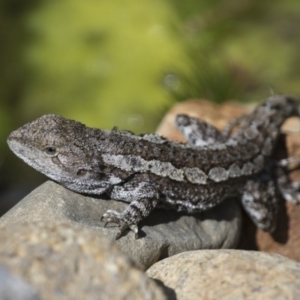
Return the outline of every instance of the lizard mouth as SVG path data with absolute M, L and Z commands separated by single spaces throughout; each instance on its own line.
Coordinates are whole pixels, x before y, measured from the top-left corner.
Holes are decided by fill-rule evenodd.
M 47 175 L 45 171 L 46 169 L 44 164 L 39 161 L 38 156 L 39 158 L 39 153 L 34 148 L 29 145 L 24 144 L 18 134 L 14 134 L 16 133 L 14 132 L 8 137 L 7 142 L 9 147 L 15 154 L 17 156 L 26 163 L 33 168 L 38 171 L 52 179 L 55 180 L 55 179 L 51 172 L 47 172 Z
M 99 195 L 103 193 L 108 190 L 110 186 L 109 183 L 105 182 L 98 182 L 94 184 L 85 184 L 84 182 L 76 180 L 74 181 L 70 181 L 62 183 L 60 180 L 59 182 L 69 189 L 76 192 L 85 194 L 90 195 Z

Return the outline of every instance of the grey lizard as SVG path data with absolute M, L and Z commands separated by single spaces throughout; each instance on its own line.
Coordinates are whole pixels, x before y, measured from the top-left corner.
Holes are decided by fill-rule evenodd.
M 272 156 L 277 145 L 282 123 L 291 116 L 299 116 L 299 101 L 289 96 L 274 96 L 269 98 L 255 109 L 251 114 L 242 117 L 222 132 L 211 125 L 185 115 L 178 115 L 176 119 L 177 126 L 187 140 L 186 144 L 173 142 L 154 134 L 135 135 L 127 131 L 111 131 L 89 128 L 78 122 L 52 114 L 45 115 L 23 126 L 10 134 L 8 138 L 8 144 L 12 151 L 29 165 L 69 189 L 79 193 L 94 195 L 106 194 L 109 198 L 130 203 L 123 212 L 108 210 L 101 218 L 106 223 L 116 223 L 119 227 L 118 238 L 126 229 L 131 228 L 138 237 L 138 223 L 143 219 L 156 207 L 193 213 L 210 209 L 229 197 L 239 196 L 246 211 L 258 227 L 266 231 L 271 231 L 275 229 L 278 206 L 278 198 L 281 193 L 287 200 L 299 202 L 298 186 L 290 182 L 283 172 L 284 167 L 272 160 Z M 237 126 L 237 130 L 230 136 L 232 126 Z

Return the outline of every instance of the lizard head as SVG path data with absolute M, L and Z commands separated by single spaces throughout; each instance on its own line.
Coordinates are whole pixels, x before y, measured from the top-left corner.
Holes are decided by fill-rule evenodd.
M 21 127 L 10 134 L 7 140 L 10 149 L 19 157 L 29 165 L 48 177 L 72 190 L 83 193 L 100 194 L 112 185 L 121 182 L 120 178 L 113 176 L 111 172 L 105 170 L 95 155 L 96 148 L 95 144 L 97 135 L 99 137 L 103 132 L 97 129 L 88 128 L 81 123 L 66 119 L 60 116 L 52 114 L 47 114 Z

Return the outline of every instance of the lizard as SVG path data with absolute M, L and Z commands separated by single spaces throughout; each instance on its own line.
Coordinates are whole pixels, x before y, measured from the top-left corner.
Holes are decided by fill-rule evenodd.
M 24 125 L 10 134 L 7 140 L 10 149 L 26 163 L 56 182 L 75 192 L 92 195 L 105 195 L 112 199 L 129 203 L 123 212 L 108 210 L 100 219 L 106 224 L 115 224 L 119 227 L 116 240 L 128 229 L 132 230 L 138 239 L 138 223 L 146 217 L 155 208 L 173 209 L 191 214 L 209 209 L 230 197 L 239 197 L 246 211 L 255 224 L 264 231 L 272 232 L 275 228 L 280 194 L 289 201 L 300 202 L 298 191 L 299 185 L 290 182 L 283 172 L 284 166 L 272 161 L 272 156 L 277 145 L 282 123 L 291 116 L 299 116 L 300 103 L 297 99 L 287 96 L 274 95 L 266 100 L 251 113 L 242 117 L 222 131 L 203 121 L 184 115 L 177 115 L 176 124 L 188 143 L 174 142 L 155 134 L 136 135 L 128 131 L 111 130 L 103 130 L 87 127 L 79 122 L 66 119 L 56 114 L 48 114 Z M 236 124 L 237 130 L 231 134 L 232 129 Z

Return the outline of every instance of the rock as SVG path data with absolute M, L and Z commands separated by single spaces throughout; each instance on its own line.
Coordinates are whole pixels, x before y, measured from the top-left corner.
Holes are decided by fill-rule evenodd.
M 269 252 L 275 252 L 300 261 L 300 232 L 298 229 L 300 225 L 300 206 L 296 206 L 290 203 L 285 203 L 283 200 L 280 204 L 280 209 L 276 231 L 271 235 L 256 228 L 247 215 L 243 212 L 243 225 L 239 249 L 258 250 Z M 199 118 L 212 124 L 219 129 L 223 129 L 230 120 L 244 114 L 251 112 L 255 106 L 254 104 L 247 105 L 243 105 L 232 103 L 226 103 L 222 105 L 217 105 L 204 100 L 189 100 L 177 104 L 166 114 L 158 128 L 158 133 L 168 138 L 183 142 L 184 138 L 175 127 L 174 122 L 177 114 L 182 113 Z M 296 116 L 287 120 L 282 127 L 282 137 L 275 154 L 277 159 L 288 157 L 300 156 L 300 120 Z M 291 180 L 300 182 L 300 171 L 299 169 L 290 173 Z
M 0 299 L 3 300 L 38 300 L 40 299 L 36 291 L 30 286 L 26 283 L 20 278 L 18 278 L 9 273 L 4 267 L 0 265 Z
M 173 211 L 157 209 L 139 225 L 142 238 L 135 240 L 133 232 L 126 233 L 116 242 L 120 248 L 145 269 L 161 259 L 184 251 L 201 249 L 222 248 L 234 248 L 238 243 L 240 228 L 240 205 L 233 200 L 229 200 L 208 211 L 191 216 Z M 48 181 L 39 187 L 21 201 L 0 219 L 0 227 L 8 227 L 25 222 L 43 221 L 51 224 L 57 221 L 63 221 L 72 225 L 84 227 L 91 232 L 96 231 L 105 235 L 114 240 L 117 232 L 115 227 L 103 228 L 103 224 L 100 220 L 101 216 L 109 209 L 124 210 L 127 204 L 119 201 L 97 199 L 81 195 L 68 190 L 54 182 Z
M 185 300 L 194 299 L 300 299 L 300 263 L 276 254 L 270 254 L 252 251 L 224 250 L 204 250 L 200 251 L 192 251 L 179 254 L 158 262 L 145 272 L 164 287 L 169 299 Z
M 6 267 L 12 273 L 23 278 L 38 291 L 41 299 L 67 300 L 72 299 L 136 299 L 166 299 L 161 289 L 141 271 L 135 268 L 133 262 L 122 253 L 115 245 L 99 232 L 95 232 L 74 224 L 67 224 L 52 220 L 52 225 L 48 222 L 33 222 L 16 224 L 0 229 L 0 263 Z

